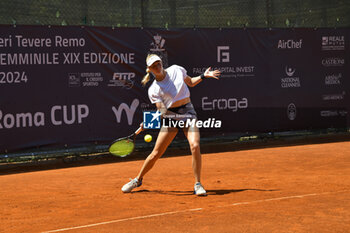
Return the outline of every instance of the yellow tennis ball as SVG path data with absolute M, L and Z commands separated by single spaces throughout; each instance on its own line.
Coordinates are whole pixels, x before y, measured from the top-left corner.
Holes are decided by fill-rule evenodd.
M 149 134 L 145 135 L 144 138 L 145 142 L 151 142 L 152 140 L 152 136 Z

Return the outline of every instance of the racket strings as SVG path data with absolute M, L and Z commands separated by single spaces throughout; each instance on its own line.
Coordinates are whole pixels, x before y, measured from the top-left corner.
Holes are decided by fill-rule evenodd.
M 111 154 L 119 156 L 125 156 L 131 153 L 134 149 L 134 145 L 133 140 L 129 139 L 131 138 L 128 138 L 124 139 L 117 141 L 110 146 L 109 151 Z

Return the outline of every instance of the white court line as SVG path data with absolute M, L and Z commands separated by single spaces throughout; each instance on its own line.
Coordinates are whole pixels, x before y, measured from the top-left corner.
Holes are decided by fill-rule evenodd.
M 148 215 L 135 217 L 128 218 L 115 220 L 104 222 L 86 225 L 73 227 L 66 228 L 48 231 L 43 232 L 41 233 L 46 233 L 57 232 L 66 231 L 76 229 L 86 228 L 91 227 L 108 224 L 126 221 L 133 220 L 148 218 L 154 217 L 167 215 L 185 212 L 198 211 L 204 209 L 202 208 L 199 208 L 195 209 L 190 209 L 178 211 L 168 212 L 161 213 Z
M 281 200 L 289 199 L 302 198 L 310 196 L 322 195 L 331 194 L 342 192 L 346 192 L 344 191 L 340 191 L 338 192 L 331 192 L 317 193 L 301 195 L 291 196 L 275 198 L 259 200 L 248 202 L 235 203 L 227 205 L 221 206 L 216 206 L 219 207 L 226 207 L 231 206 L 244 205 L 256 203 L 272 201 Z
M 187 212 L 191 212 L 203 210 L 205 208 L 198 208 L 194 209 L 189 209 L 177 211 L 160 213 L 156 214 L 147 215 L 120 219 L 109 221 L 92 224 L 85 225 L 65 228 L 54 230 L 42 232 L 43 233 L 48 233 L 59 232 L 77 229 L 87 228 L 96 226 L 103 225 L 120 222 L 129 221 L 133 220 L 149 218 L 174 214 L 182 213 Z M 347 192 L 350 190 L 342 190 L 344 191 L 331 192 L 315 193 L 300 195 L 282 197 L 266 199 L 259 200 L 247 202 L 243 202 L 230 204 L 221 206 L 216 206 L 216 208 L 219 208 L 232 206 L 245 205 L 264 202 L 283 200 L 289 199 L 302 198 L 312 196 L 317 196 L 331 194 L 339 193 L 343 192 Z M 210 207 L 208 208 L 212 208 L 214 207 Z

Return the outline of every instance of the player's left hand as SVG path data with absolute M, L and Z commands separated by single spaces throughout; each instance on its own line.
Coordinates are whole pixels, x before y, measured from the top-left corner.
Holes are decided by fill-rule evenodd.
M 204 76 L 207 78 L 212 78 L 219 79 L 219 77 L 221 73 L 219 70 L 216 70 L 212 71 L 210 66 L 204 73 Z

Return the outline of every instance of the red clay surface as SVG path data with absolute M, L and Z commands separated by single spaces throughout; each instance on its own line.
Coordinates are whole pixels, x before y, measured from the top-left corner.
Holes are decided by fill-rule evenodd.
M 191 155 L 162 158 L 145 178 L 142 186 L 130 194 L 124 194 L 119 190 L 129 177 L 135 177 L 143 162 L 135 161 L 12 174 L 0 176 L 0 232 L 142 232 L 279 232 L 350 232 L 350 141 L 337 143 L 319 144 L 258 149 L 203 155 L 203 184 L 209 193 L 208 197 L 197 197 L 192 194 L 194 181 L 191 166 Z

